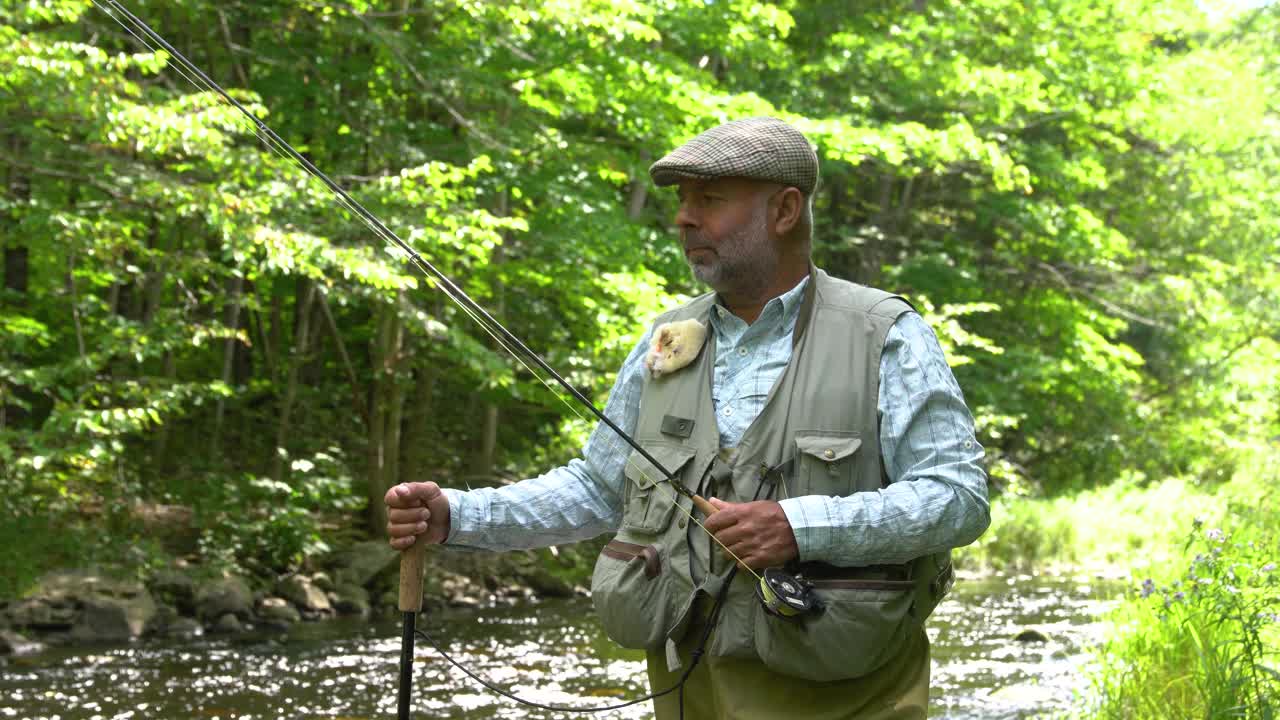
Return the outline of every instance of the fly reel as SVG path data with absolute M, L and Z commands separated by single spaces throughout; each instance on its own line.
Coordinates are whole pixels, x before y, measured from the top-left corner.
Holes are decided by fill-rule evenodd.
M 756 593 L 765 610 L 774 616 L 790 620 L 798 620 L 805 616 L 819 612 L 823 609 L 823 604 L 810 583 L 801 577 L 792 575 L 779 568 L 766 568 L 756 588 Z

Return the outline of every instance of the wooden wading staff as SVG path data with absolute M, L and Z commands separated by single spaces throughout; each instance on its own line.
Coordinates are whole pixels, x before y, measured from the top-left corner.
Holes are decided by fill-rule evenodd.
M 423 602 L 423 585 L 426 549 L 427 544 L 424 537 L 420 536 L 415 539 L 414 544 L 401 553 L 399 584 L 399 608 L 403 615 L 403 622 L 398 699 L 398 720 L 410 720 L 410 712 L 413 656 L 415 640 L 416 616 L 421 611 Z

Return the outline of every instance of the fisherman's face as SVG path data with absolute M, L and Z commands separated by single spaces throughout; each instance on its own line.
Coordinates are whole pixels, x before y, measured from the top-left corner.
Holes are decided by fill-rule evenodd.
M 778 270 L 780 259 L 778 245 L 769 228 L 769 203 L 778 186 L 742 178 L 720 178 L 706 181 L 696 180 L 682 181 L 677 185 L 680 204 L 675 220 L 680 232 L 685 256 L 694 277 L 721 293 L 746 291 L 769 285 Z

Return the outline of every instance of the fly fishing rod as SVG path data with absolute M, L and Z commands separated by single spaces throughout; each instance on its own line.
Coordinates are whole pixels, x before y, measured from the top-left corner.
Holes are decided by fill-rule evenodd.
M 93 4 L 118 23 L 128 33 L 153 52 L 159 47 L 175 59 L 178 72 L 200 90 L 214 93 L 251 122 L 253 131 L 272 151 L 297 163 L 313 178 L 321 182 L 339 201 L 378 236 L 404 253 L 408 261 L 425 274 L 504 348 L 524 364 L 526 359 L 552 378 L 576 400 L 661 473 L 668 487 L 687 499 L 706 516 L 716 513 L 715 507 L 679 482 L 671 471 L 607 416 L 536 353 L 498 321 L 442 271 L 424 258 L 351 195 L 148 25 L 116 0 L 91 0 Z M 398 605 L 403 617 L 398 700 L 398 719 L 403 720 L 410 718 L 413 648 L 417 618 L 422 609 L 422 586 L 425 568 L 425 542 L 417 542 L 402 553 Z M 691 665 L 677 685 L 662 692 L 604 710 L 628 706 L 680 689 L 692 669 Z
M 551 390 L 550 386 L 525 360 L 533 363 L 662 474 L 666 487 L 684 497 L 706 517 L 715 513 L 717 508 L 679 482 L 675 475 L 493 316 L 444 273 L 418 253 L 346 191 L 150 27 L 116 0 L 91 0 L 99 8 L 153 53 L 159 48 L 174 58 L 176 71 L 201 91 L 214 93 L 250 122 L 253 131 L 274 153 L 301 166 L 309 176 L 321 182 L 340 202 L 380 238 L 397 248 L 465 313 Z M 425 572 L 425 542 L 416 542 L 401 554 L 398 603 L 403 618 L 397 706 L 399 720 L 410 718 L 414 636 L 421 635 L 448 661 L 486 687 L 502 695 L 530 705 L 557 711 L 596 712 L 623 708 L 680 690 L 698 663 L 736 570 L 742 567 L 756 577 L 756 594 L 767 612 L 778 617 L 796 619 L 821 610 L 821 603 L 814 597 L 808 582 L 773 567 L 760 574 L 748 567 L 691 513 L 677 502 L 677 506 L 737 562 L 717 594 L 709 622 L 682 677 L 670 688 L 618 705 L 596 708 L 576 708 L 538 704 L 519 698 L 487 682 L 451 658 L 422 630 L 417 628 L 417 618 L 423 607 L 423 579 Z M 756 497 L 767 480 L 773 485 L 780 479 L 782 464 L 762 474 Z M 560 398 L 567 406 L 581 417 L 576 408 Z

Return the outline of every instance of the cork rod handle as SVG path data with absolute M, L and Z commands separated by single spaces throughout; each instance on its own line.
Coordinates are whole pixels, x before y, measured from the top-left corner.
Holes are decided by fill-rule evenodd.
M 404 612 L 419 612 L 422 606 L 423 584 L 427 542 L 423 536 L 418 536 L 414 544 L 401 553 L 399 583 L 399 611 Z
M 703 515 L 708 517 L 718 511 L 710 502 L 700 496 L 695 494 L 692 499 L 694 505 Z

